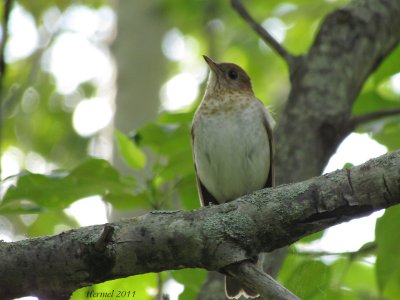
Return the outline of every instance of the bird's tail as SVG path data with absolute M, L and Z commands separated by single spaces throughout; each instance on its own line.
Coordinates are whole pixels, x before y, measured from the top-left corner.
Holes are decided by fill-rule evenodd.
M 230 276 L 225 276 L 225 290 L 226 296 L 230 299 L 237 299 L 242 295 L 246 298 L 254 298 L 259 296 L 259 294 L 243 285 L 241 282 L 234 278 Z

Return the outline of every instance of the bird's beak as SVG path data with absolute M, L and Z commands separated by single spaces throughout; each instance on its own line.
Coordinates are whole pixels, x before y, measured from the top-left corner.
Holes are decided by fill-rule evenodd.
M 215 62 L 210 58 L 205 55 L 203 55 L 204 60 L 205 60 L 209 67 L 214 73 L 218 73 L 219 69 L 218 64 Z

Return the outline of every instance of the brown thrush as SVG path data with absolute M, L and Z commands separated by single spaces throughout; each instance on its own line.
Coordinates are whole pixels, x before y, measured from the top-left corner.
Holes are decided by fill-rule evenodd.
M 206 56 L 203 57 L 211 70 L 205 94 L 195 114 L 192 125 L 192 146 L 199 193 L 202 205 L 217 204 L 231 201 L 241 196 L 263 188 L 273 186 L 274 182 L 273 155 L 273 142 L 272 129 L 275 123 L 268 110 L 255 96 L 252 87 L 250 78 L 242 68 L 235 64 L 229 63 L 216 63 Z M 225 290 L 228 298 L 239 298 L 242 294 L 247 297 L 256 297 L 257 293 L 248 288 L 232 277 L 228 276 L 225 279 Z

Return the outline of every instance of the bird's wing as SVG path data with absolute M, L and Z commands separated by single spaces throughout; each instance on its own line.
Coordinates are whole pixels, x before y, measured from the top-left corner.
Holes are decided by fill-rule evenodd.
M 275 148 L 275 144 L 273 134 L 273 127 L 275 126 L 275 122 L 265 106 L 261 103 L 263 105 L 264 111 L 264 119 L 263 121 L 265 129 L 266 129 L 269 141 L 269 145 L 270 165 L 270 170 L 268 178 L 264 186 L 264 188 L 271 187 L 275 186 L 275 169 L 274 164 Z
M 192 152 L 194 164 L 196 179 L 199 196 L 202 206 L 207 206 L 213 204 L 213 205 L 217 205 L 219 204 L 217 200 L 215 198 L 205 187 L 198 176 L 196 164 L 194 149 L 194 139 L 195 139 L 193 131 L 193 125 L 191 131 L 191 136 Z

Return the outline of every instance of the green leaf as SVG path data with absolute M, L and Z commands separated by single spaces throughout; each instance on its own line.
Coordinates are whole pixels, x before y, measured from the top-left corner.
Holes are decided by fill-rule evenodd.
M 189 124 L 191 123 L 193 118 L 194 112 L 187 112 L 183 113 L 164 113 L 159 116 L 158 121 L 163 124 L 171 124 L 176 123 L 185 124 Z
M 179 297 L 180 300 L 186 300 L 195 299 L 194 296 L 197 296 L 205 280 L 208 272 L 203 269 L 183 269 L 181 270 L 170 271 L 175 280 L 184 285 L 184 289 L 183 293 Z
M 184 291 L 179 295 L 179 300 L 190 300 L 197 299 L 198 293 L 199 295 L 199 289 L 196 293 L 194 290 L 190 289 L 189 289 L 185 287 Z
M 383 124 L 383 125 L 378 133 L 372 135 L 373 138 L 380 143 L 384 145 L 388 148 L 389 151 L 394 151 L 400 148 L 400 117 L 390 117 L 392 118 L 387 118 L 380 123 Z
M 168 156 L 168 164 L 161 170 L 160 175 L 165 178 L 171 179 L 176 178 L 177 175 L 183 176 L 185 175 L 194 174 L 194 167 L 192 153 L 191 148 L 187 145 L 178 148 Z
M 182 200 L 182 207 L 186 210 L 190 210 L 195 209 L 200 207 L 200 202 L 196 184 L 196 180 L 194 172 L 193 173 L 183 177 L 179 183 L 176 187 Z
M 37 218 L 27 230 L 27 235 L 30 237 L 34 237 L 48 235 L 53 235 L 59 233 L 55 231 L 56 226 L 64 225 L 65 229 L 71 228 L 75 228 L 79 227 L 79 223 L 72 217 L 68 216 L 64 211 L 52 211 L 40 214 L 39 214 Z
M 190 128 L 188 124 L 156 124 L 152 123 L 145 126 L 136 134 L 135 138 L 140 146 L 148 146 L 154 151 L 159 154 L 171 155 L 176 153 L 178 151 L 182 151 L 186 149 L 191 149 L 190 140 Z
M 116 169 L 107 161 L 100 159 L 90 159 L 85 161 L 70 172 L 58 172 L 48 175 L 37 174 L 26 172 L 19 176 L 16 185 L 9 188 L 6 193 L 0 205 L 0 213 L 22 213 L 35 213 L 47 210 L 58 210 L 66 208 L 73 202 L 82 198 L 94 195 L 99 195 L 105 197 L 112 195 L 124 195 L 128 194 L 132 197 L 136 196 L 135 189 L 135 180 L 131 177 L 121 177 Z
M 308 260 L 310 259 L 303 256 L 295 254 L 293 254 L 289 252 L 289 254 L 287 255 L 281 268 L 278 275 L 278 280 L 286 285 L 286 283 L 293 274 L 293 270 L 294 270 L 300 265 L 306 261 L 310 261 Z M 293 247 L 295 246 L 290 246 Z
M 378 246 L 377 251 L 376 269 L 379 288 L 382 292 L 385 288 L 387 283 L 395 278 L 397 279 L 399 275 L 400 265 L 399 252 L 400 254 L 400 235 L 397 233 L 400 227 L 400 206 L 395 206 L 386 210 L 383 216 L 377 220 L 375 233 Z
M 348 169 L 350 169 L 355 166 L 351 163 L 345 163 L 343 167 L 343 168 Z
M 128 193 L 116 194 L 118 193 L 110 193 L 104 197 L 104 201 L 105 200 L 112 204 L 114 208 L 121 210 L 138 209 L 150 209 L 152 208 L 150 204 L 150 202 L 146 193 L 140 193 L 135 195 Z
M 355 261 L 350 264 L 348 269 L 343 279 L 342 283 L 345 287 L 349 288 L 358 294 L 366 294 L 378 296 L 377 290 L 376 280 L 374 272 L 374 267 L 370 264 L 360 261 Z
M 285 287 L 286 287 L 297 295 L 302 299 L 313 299 L 313 297 L 317 297 L 322 294 L 327 287 L 331 276 L 329 267 L 323 263 L 319 261 L 313 260 L 309 260 L 302 263 L 296 268 L 292 269 L 293 270 L 291 275 L 286 282 L 284 282 Z
M 400 58 L 400 47 L 397 47 L 389 56 L 385 58 L 385 59 L 373 75 L 374 80 L 378 83 L 379 83 L 391 76 L 399 72 Z
M 315 233 L 314 233 L 305 237 L 298 241 L 300 243 L 309 243 L 311 242 L 319 239 L 323 237 L 324 231 L 320 231 Z
M 324 292 L 317 296 L 312 298 L 312 300 L 356 300 L 365 299 L 359 297 L 352 291 L 341 289 L 327 288 L 327 289 L 323 291 Z M 370 298 L 365 298 L 368 299 Z
M 372 112 L 381 110 L 386 109 L 398 108 L 400 104 L 399 101 L 394 101 L 383 98 L 376 90 L 369 90 L 363 92 L 357 99 L 353 106 L 352 111 L 354 115 L 361 115 Z
M 398 92 L 393 88 L 392 82 L 392 78 L 389 77 L 378 86 L 377 90 L 380 95 L 385 99 L 390 100 L 388 101 L 393 101 L 394 104 L 398 106 L 400 105 L 400 96 Z
M 395 275 L 391 277 L 390 278 L 388 282 L 386 282 L 385 287 L 383 293 L 382 293 L 386 300 L 387 299 L 400 299 L 400 270 L 397 270 Z
M 118 149 L 121 156 L 126 164 L 133 169 L 137 170 L 138 169 L 143 169 L 146 164 L 146 156 L 134 142 L 127 136 L 118 130 L 115 130 L 115 136 L 116 140 Z

